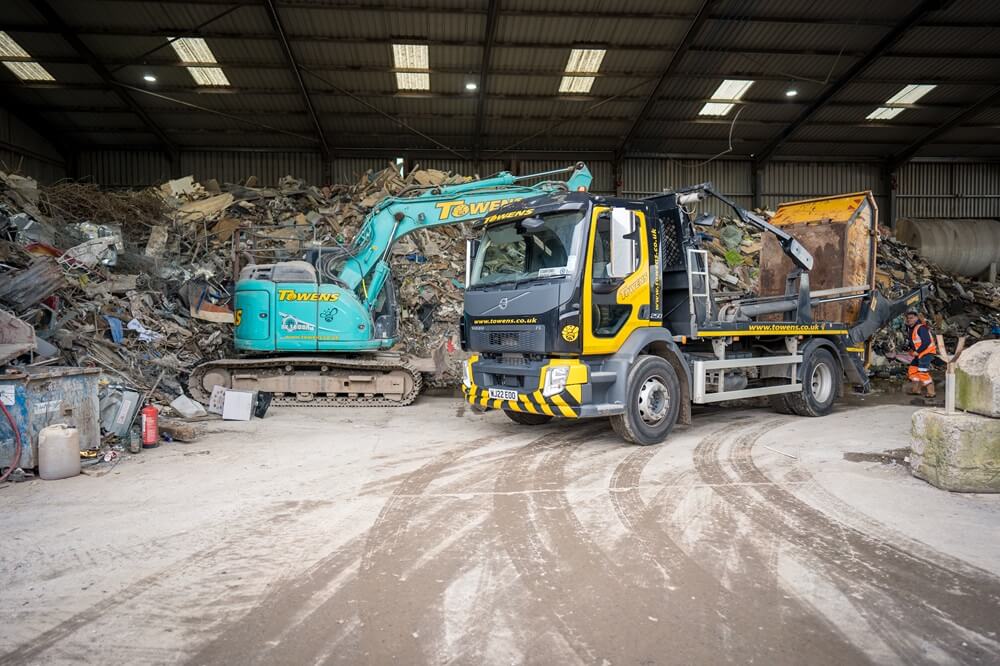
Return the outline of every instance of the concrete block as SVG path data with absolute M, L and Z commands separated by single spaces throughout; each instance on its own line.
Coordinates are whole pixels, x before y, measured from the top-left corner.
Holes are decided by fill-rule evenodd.
M 956 370 L 956 405 L 959 409 L 1000 419 L 1000 340 L 979 341 L 964 351 L 959 360 Z
M 944 490 L 963 492 L 992 493 L 1000 492 L 1000 420 L 974 414 L 959 412 L 949 415 L 939 409 L 921 409 L 913 414 L 911 429 L 911 473 Z

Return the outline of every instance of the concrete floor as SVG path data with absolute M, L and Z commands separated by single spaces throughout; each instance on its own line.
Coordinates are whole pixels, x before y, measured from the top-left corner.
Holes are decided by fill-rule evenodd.
M 798 419 L 760 410 L 714 410 L 698 415 L 695 426 L 678 429 L 665 446 L 623 446 L 604 422 L 559 423 L 533 428 L 515 426 L 498 413 L 479 415 L 454 398 L 424 397 L 414 407 L 391 410 L 276 409 L 262 422 L 214 425 L 215 432 L 195 444 L 165 446 L 70 480 L 29 482 L 0 489 L 0 663 L 185 663 L 208 664 L 394 663 L 671 664 L 714 663 L 999 663 L 1000 653 L 1000 496 L 947 494 L 914 479 L 901 466 L 844 460 L 844 454 L 905 447 L 912 407 L 893 405 L 842 408 L 824 419 Z

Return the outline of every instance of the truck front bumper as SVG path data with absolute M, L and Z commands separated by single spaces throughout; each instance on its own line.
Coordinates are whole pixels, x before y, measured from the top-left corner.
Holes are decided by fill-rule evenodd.
M 591 368 L 586 362 L 576 359 L 550 359 L 514 364 L 473 356 L 467 362 L 462 389 L 465 399 L 472 405 L 485 409 L 500 409 L 525 413 L 572 418 L 606 416 L 623 411 L 620 406 L 592 404 Z M 550 395 L 545 395 L 546 376 L 553 368 L 568 366 L 565 387 Z M 490 396 L 490 389 L 516 392 L 516 399 L 501 399 Z

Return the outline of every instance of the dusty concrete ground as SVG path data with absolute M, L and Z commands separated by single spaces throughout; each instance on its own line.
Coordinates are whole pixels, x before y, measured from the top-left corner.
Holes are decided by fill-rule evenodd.
M 899 465 L 845 461 L 845 454 L 906 447 L 911 406 L 882 405 L 845 408 L 823 419 L 784 418 L 764 410 L 710 410 L 659 447 L 623 446 L 603 422 L 562 423 L 533 428 L 515 426 L 498 413 L 479 415 L 453 398 L 424 397 L 412 408 L 392 410 L 283 409 L 251 424 L 224 424 L 197 444 L 169 445 L 71 480 L 20 484 L 0 489 L 0 663 L 190 663 L 201 664 L 399 663 L 666 664 L 719 663 L 999 663 L 1000 653 L 1000 497 L 945 494 L 913 478 Z

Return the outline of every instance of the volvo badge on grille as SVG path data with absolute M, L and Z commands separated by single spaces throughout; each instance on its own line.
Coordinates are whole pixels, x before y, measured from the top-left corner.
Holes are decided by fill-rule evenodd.
M 525 292 L 511 298 L 502 297 L 497 305 L 492 308 L 486 310 L 481 314 L 488 314 L 493 311 L 498 309 L 503 310 L 507 308 L 510 302 L 518 299 L 528 295 L 529 292 Z

